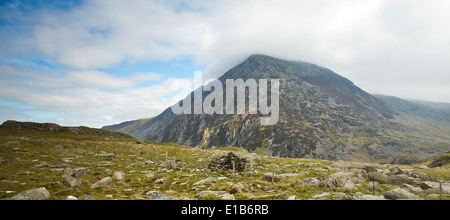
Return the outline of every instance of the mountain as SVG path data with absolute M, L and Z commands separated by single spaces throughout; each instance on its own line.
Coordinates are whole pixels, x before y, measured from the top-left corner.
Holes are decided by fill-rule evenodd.
M 423 137 L 423 131 L 404 122 L 401 117 L 404 113 L 400 112 L 381 99 L 371 95 L 356 86 L 349 80 L 328 69 L 305 62 L 283 60 L 263 55 L 253 55 L 218 78 L 222 84 L 226 84 L 226 79 L 279 79 L 279 121 L 274 125 L 262 126 L 259 119 L 261 115 L 246 114 L 240 115 L 201 114 L 175 115 L 170 108 L 150 120 L 129 122 L 102 128 L 107 130 L 124 132 L 141 139 L 163 143 L 172 142 L 187 146 L 203 148 L 234 146 L 244 148 L 251 152 L 268 155 L 285 157 L 327 159 L 389 160 L 401 155 L 424 157 L 449 150 L 450 139 L 436 135 Z M 212 92 L 203 92 L 203 98 L 207 96 Z

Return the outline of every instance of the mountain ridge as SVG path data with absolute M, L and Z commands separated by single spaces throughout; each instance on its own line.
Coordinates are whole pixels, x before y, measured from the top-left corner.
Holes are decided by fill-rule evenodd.
M 425 145 L 429 143 L 418 145 L 408 140 L 404 140 L 403 136 L 414 129 L 396 121 L 396 116 L 403 114 L 381 99 L 373 96 L 358 87 L 351 81 L 328 69 L 314 64 L 298 61 L 287 61 L 263 55 L 252 55 L 246 60 L 228 71 L 222 76 L 218 78 L 223 84 L 226 79 L 280 79 L 280 120 L 275 126 L 260 126 L 258 116 L 248 114 L 242 115 L 174 115 L 168 107 L 163 113 L 144 123 L 139 129 L 143 131 L 135 137 L 156 142 L 172 142 L 187 146 L 203 148 L 231 146 L 235 146 L 244 148 L 251 152 L 261 152 L 265 155 L 287 157 L 296 157 L 333 160 L 358 158 L 363 160 L 390 159 L 403 154 L 418 157 L 428 156 L 431 152 Z M 448 147 L 447 142 L 443 144 L 433 144 L 434 153 L 445 151 Z M 210 94 L 203 91 L 204 96 Z

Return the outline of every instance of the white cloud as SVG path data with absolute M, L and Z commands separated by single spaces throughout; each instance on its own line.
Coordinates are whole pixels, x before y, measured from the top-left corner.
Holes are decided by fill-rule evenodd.
M 41 20 L 40 25 L 36 26 L 32 43 L 40 50 L 51 56 L 56 55 L 56 61 L 65 66 L 77 69 L 86 69 L 105 68 L 125 60 L 169 60 L 181 57 L 191 56 L 195 54 L 203 26 L 203 20 L 200 15 L 191 11 L 178 11 L 157 1 L 110 1 L 98 0 L 88 2 L 79 9 L 64 14 L 52 12 L 48 12 Z
M 172 84 L 187 81 L 184 79 L 170 78 L 163 80 L 162 75 L 153 73 L 137 73 L 127 77 L 119 77 L 98 71 L 71 71 L 64 75 L 52 74 L 41 74 L 34 70 L 0 63 L 0 71 L 8 74 L 0 74 L 0 93 L 6 101 L 12 100 L 23 105 L 32 106 L 37 109 L 16 109 L 14 114 L 14 107 L 0 107 L 5 114 L 0 117 L 3 121 L 22 116 L 22 120 L 32 120 L 40 122 L 53 119 L 46 117 L 36 117 L 44 112 L 51 112 L 57 121 L 64 125 L 85 125 L 95 127 L 99 127 L 109 124 L 157 115 L 173 103 L 170 98 L 179 92 L 170 88 Z M 157 82 L 154 86 L 136 87 L 144 82 Z
M 198 60 L 209 63 L 205 72 L 208 76 L 219 76 L 251 54 L 260 53 L 291 60 L 301 60 L 311 62 L 329 68 L 353 81 L 364 90 L 373 93 L 380 93 L 398 96 L 405 98 L 418 98 L 450 102 L 450 93 L 444 93 L 438 86 L 450 87 L 450 79 L 448 61 L 450 54 L 450 29 L 446 28 L 446 21 L 450 21 L 450 2 L 441 0 L 424 1 L 416 0 L 401 0 L 397 1 L 385 0 L 362 1 L 354 0 L 335 1 L 331 0 L 304 1 L 290 0 L 279 1 L 269 0 L 249 0 L 230 3 L 226 10 L 216 10 L 204 30 L 198 55 Z M 417 88 L 427 92 L 419 93 Z
M 307 61 L 329 68 L 353 81 L 360 87 L 368 92 L 397 96 L 410 99 L 424 99 L 450 102 L 450 68 L 447 61 L 450 56 L 450 30 L 447 26 L 450 19 L 450 1 L 444 0 L 373 0 L 369 1 L 351 0 L 226 0 L 164 1 L 160 0 L 142 1 L 135 0 L 127 1 L 93 0 L 67 11 L 53 11 L 44 8 L 19 19 L 19 23 L 30 21 L 27 27 L 32 29 L 23 33 L 12 27 L 3 27 L 0 56 L 6 57 L 15 54 L 25 57 L 32 52 L 31 56 L 61 65 L 65 72 L 47 71 L 41 72 L 28 65 L 20 67 L 0 63 L 0 98 L 35 106 L 41 110 L 65 113 L 57 119 L 63 123 L 102 125 L 156 115 L 172 103 L 172 97 L 182 98 L 186 91 L 182 94 L 169 89 L 173 85 L 193 82 L 189 79 L 164 78 L 158 73 L 135 73 L 125 77 L 114 75 L 99 71 L 100 68 L 111 68 L 126 63 L 194 58 L 200 63 L 207 64 L 204 78 L 217 77 L 252 54 L 259 53 L 286 59 Z M 8 13 L 8 19 L 14 19 L 14 13 Z M 144 82 L 156 82 L 149 86 L 143 86 Z

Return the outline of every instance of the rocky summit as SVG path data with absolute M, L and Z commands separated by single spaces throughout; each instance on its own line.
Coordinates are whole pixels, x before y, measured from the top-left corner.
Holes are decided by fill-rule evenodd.
M 399 157 L 409 157 L 413 161 L 417 158 L 426 158 L 449 150 L 450 139 L 448 131 L 450 127 L 450 122 L 439 122 L 440 129 L 430 129 L 436 122 L 436 115 L 427 118 L 429 108 L 423 108 L 419 114 L 411 114 L 393 106 L 381 98 L 368 94 L 349 80 L 326 68 L 304 62 L 283 60 L 263 55 L 253 55 L 218 78 L 224 85 L 227 79 L 256 79 L 280 79 L 279 120 L 277 124 L 269 126 L 260 125 L 260 115 L 245 114 L 225 115 L 216 114 L 212 115 L 175 115 L 170 108 L 154 118 L 129 122 L 102 128 L 107 130 L 127 133 L 137 138 L 162 143 L 175 143 L 186 146 L 205 148 L 235 146 L 263 155 L 293 158 L 309 158 L 335 160 L 391 161 Z M 210 92 L 204 92 L 203 97 L 207 96 Z

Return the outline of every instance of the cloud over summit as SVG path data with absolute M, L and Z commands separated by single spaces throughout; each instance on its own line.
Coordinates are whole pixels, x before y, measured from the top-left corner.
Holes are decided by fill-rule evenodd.
M 60 124 L 83 124 L 91 120 L 91 125 L 100 126 L 121 121 L 152 116 L 169 106 L 174 93 L 167 90 L 173 82 L 185 82 L 193 77 L 194 66 L 203 66 L 206 76 L 217 77 L 252 54 L 264 54 L 284 59 L 308 61 L 329 68 L 353 81 L 360 87 L 369 92 L 398 96 L 402 98 L 421 99 L 450 102 L 450 79 L 448 61 L 450 54 L 450 29 L 446 28 L 450 15 L 450 2 L 445 0 L 372 0 L 368 1 L 350 0 L 224 0 L 164 1 L 160 0 L 142 1 L 136 0 L 126 1 L 98 0 L 63 3 L 57 0 L 33 2 L 15 0 L 0 3 L 0 85 L 0 99 L 32 106 L 43 111 L 59 113 Z M 157 68 L 156 62 L 174 62 L 189 66 L 193 70 L 175 74 L 171 68 Z M 55 120 L 55 118 L 36 119 L 37 114 L 29 115 L 32 120 Z M 21 119 L 25 113 L 21 112 L 16 118 Z

